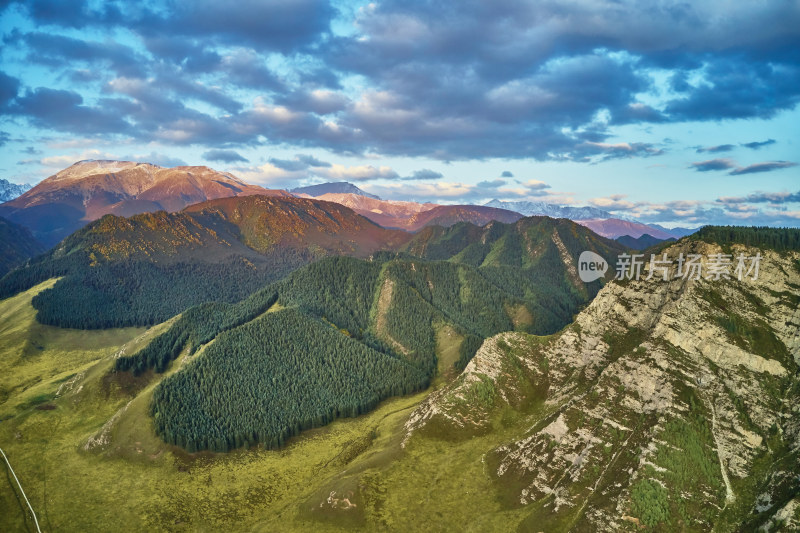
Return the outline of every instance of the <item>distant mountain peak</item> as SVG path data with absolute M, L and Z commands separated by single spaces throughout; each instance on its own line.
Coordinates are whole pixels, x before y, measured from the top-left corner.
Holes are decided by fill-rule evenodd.
M 23 194 L 32 188 L 32 186 L 28 184 L 16 184 L 4 179 L 0 179 L 0 203 L 12 200 Z
M 564 206 L 538 201 L 503 201 L 494 199 L 484 205 L 488 207 L 492 207 L 504 209 L 517 212 L 527 216 L 548 216 L 554 218 L 566 218 L 572 220 L 585 220 L 603 218 L 612 218 L 614 215 L 606 211 L 593 207 L 586 206 L 582 207 Z
M 90 221 L 107 214 L 127 216 L 139 213 L 161 211 L 175 212 L 195 203 L 220 198 L 258 194 L 275 195 L 290 195 L 284 191 L 275 191 L 248 184 L 228 172 L 219 172 L 206 166 L 177 166 L 172 168 L 132 161 L 98 160 L 82 160 L 43 180 L 29 191 L 0 206 L 0 215 L 31 230 L 36 238 L 49 247 Z
M 291 189 L 289 192 L 296 194 L 306 194 L 313 197 L 317 197 L 326 194 L 354 194 L 378 200 L 382 198 L 364 191 L 355 185 L 348 182 L 329 182 Z

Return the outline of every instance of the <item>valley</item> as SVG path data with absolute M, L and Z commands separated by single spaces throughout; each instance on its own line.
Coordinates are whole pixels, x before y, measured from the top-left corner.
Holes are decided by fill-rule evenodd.
M 188 530 L 228 528 L 263 531 L 428 530 L 462 525 L 466 531 L 528 531 L 532 524 L 552 530 L 732 530 L 739 524 L 793 523 L 800 486 L 792 476 L 800 451 L 796 406 L 800 317 L 796 316 L 800 269 L 797 251 L 765 249 L 759 281 L 649 281 L 609 282 L 571 324 L 540 337 L 522 331 L 491 334 L 474 356 L 449 371 L 430 370 L 438 379 L 413 391 L 397 391 L 360 416 L 341 418 L 290 437 L 274 450 L 244 440 L 225 453 L 188 450 L 162 441 L 149 409 L 167 383 L 200 372 L 219 356 L 247 344 L 230 336 L 272 331 L 263 325 L 295 309 L 323 328 L 315 337 L 334 335 L 364 344 L 364 329 L 374 331 L 380 343 L 379 316 L 358 314 L 370 300 L 379 314 L 387 286 L 395 293 L 404 275 L 389 283 L 362 274 L 341 277 L 348 262 L 384 277 L 410 259 L 391 259 L 389 267 L 356 259 L 330 258 L 301 269 L 276 286 L 277 298 L 267 294 L 218 310 L 198 308 L 154 327 L 91 331 L 68 330 L 36 324 L 33 297 L 54 284 L 52 280 L 0 302 L 5 367 L 0 415 L 0 444 L 11 458 L 42 523 L 53 529 Z M 160 370 L 113 371 L 123 360 L 158 349 L 158 339 L 173 331 L 188 331 L 187 343 L 176 346 L 175 358 Z M 445 327 L 434 320 L 433 355 L 456 363 L 452 341 L 473 325 L 456 321 Z M 24 529 L 25 514 L 9 484 L 0 493 L 11 527 Z M 721 246 L 699 240 L 682 240 L 667 251 L 713 253 Z M 742 326 L 727 327 L 720 301 L 735 302 Z M 359 282 L 365 287 L 350 308 L 323 302 L 347 302 Z M 296 342 L 299 333 L 282 326 L 268 335 L 289 334 Z M 243 310 L 243 319 L 208 320 L 208 316 L 235 316 Z M 428 237 L 426 254 L 441 254 Z M 722 245 L 745 251 L 735 238 Z M 407 344 L 409 337 L 394 331 L 391 337 Z M 224 322 L 230 333 L 213 333 Z M 436 307 L 448 317 L 455 309 Z M 408 357 L 399 347 L 393 357 Z

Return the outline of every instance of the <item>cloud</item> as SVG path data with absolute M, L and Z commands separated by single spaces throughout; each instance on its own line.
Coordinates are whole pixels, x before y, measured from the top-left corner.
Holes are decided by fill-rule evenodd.
M 434 201 L 452 204 L 482 204 L 491 199 L 496 198 L 511 200 L 519 200 L 533 197 L 553 203 L 570 203 L 575 200 L 567 193 L 548 193 L 549 185 L 533 180 L 517 187 L 508 187 L 509 181 L 500 178 L 486 180 L 475 184 L 440 180 L 434 183 L 419 183 L 409 184 L 405 182 L 396 180 L 388 184 L 374 185 L 369 185 L 369 192 L 377 194 L 383 198 L 419 201 Z
M 187 166 L 187 163 L 182 159 L 153 151 L 148 154 L 138 154 L 120 157 L 120 159 L 141 162 L 147 162 L 156 165 L 168 168 L 179 166 Z
M 696 149 L 696 153 L 705 153 L 703 152 L 714 153 L 727 152 L 732 150 L 736 147 L 731 144 L 724 144 L 722 145 L 713 146 L 707 147 L 700 147 Z
M 420 170 L 415 170 L 411 175 L 400 178 L 405 181 L 439 180 L 444 177 L 442 173 L 428 169 L 422 169 Z
M 296 159 L 304 163 L 309 167 L 331 167 L 331 163 L 320 160 L 315 157 L 311 155 L 297 154 Z
M 785 203 L 800 203 L 800 191 L 794 193 L 784 192 L 777 192 L 773 193 L 765 192 L 759 192 L 753 193 L 744 197 L 720 197 L 717 201 L 725 204 L 760 203 L 782 204 Z
M 727 225 L 738 224 L 780 226 L 797 226 L 793 216 L 786 214 L 791 212 L 788 204 L 800 203 L 800 191 L 795 193 L 783 192 L 757 192 L 741 197 L 721 197 L 714 201 L 690 200 L 667 201 L 658 203 L 630 200 L 626 194 L 618 194 L 589 200 L 592 205 L 611 211 L 624 211 L 627 218 L 644 223 L 652 223 L 695 227 L 707 224 Z M 766 204 L 770 209 L 762 209 L 758 204 Z
M 736 164 L 729 159 L 715 159 L 699 162 L 695 162 L 691 164 L 691 168 L 693 168 L 697 171 L 702 172 L 724 170 L 735 168 Z
M 514 174 L 510 171 L 506 170 L 501 173 L 501 177 L 506 178 L 510 178 L 514 176 Z
M 476 185 L 476 187 L 484 189 L 498 189 L 498 188 L 506 185 L 507 181 L 503 179 L 492 179 L 494 180 L 489 180 L 478 182 Z
M 773 139 L 767 139 L 769 140 L 759 142 L 755 142 L 743 143 L 742 146 L 750 149 L 757 150 L 765 146 L 771 145 L 777 142 Z
M 539 191 L 550 188 L 550 185 L 542 181 L 538 180 L 530 180 L 520 183 L 524 188 L 531 191 Z
M 800 210 L 798 211 L 786 211 L 778 213 L 770 213 L 782 217 L 786 217 L 794 219 L 800 219 Z
M 601 197 L 590 199 L 589 203 L 595 206 L 606 210 L 617 211 L 628 211 L 636 208 L 638 204 L 626 200 L 627 195 L 621 194 L 617 194 L 606 197 Z
M 234 150 L 215 149 L 204 152 L 201 157 L 208 161 L 216 161 L 226 163 L 231 163 L 242 162 L 246 163 L 250 161 Z
M 115 160 L 122 159 L 118 155 L 94 149 L 86 150 L 79 153 L 75 152 L 68 154 L 50 156 L 39 159 L 39 164 L 54 169 L 60 170 L 72 165 L 78 161 L 91 159 L 100 160 Z
M 728 173 L 731 175 L 742 175 L 756 173 L 769 172 L 786 168 L 797 166 L 797 163 L 786 161 L 770 161 L 766 162 L 757 163 L 743 167 L 737 168 Z
M 586 142 L 576 147 L 576 152 L 580 157 L 585 158 L 595 155 L 599 155 L 601 161 L 605 161 L 615 159 L 625 159 L 635 157 L 647 157 L 663 155 L 664 150 L 656 148 L 652 143 L 626 143 Z
M 213 40 L 221 44 L 247 44 L 257 49 L 290 52 L 312 44 L 329 31 L 330 22 L 335 13 L 330 3 L 324 0 L 295 0 L 291 2 L 252 0 L 243 0 L 231 5 L 226 5 L 214 0 L 200 0 L 187 4 L 179 2 L 168 4 L 168 10 L 160 16 L 151 12 L 137 20 L 138 30 L 150 34 L 168 33 Z
M 756 118 L 771 118 L 781 111 L 794 108 L 800 99 L 800 92 L 795 85 L 800 75 L 800 64 L 785 64 L 777 69 L 735 56 L 718 58 L 704 69 L 705 82 L 689 89 L 685 95 L 668 103 L 665 108 L 665 113 L 674 121 L 710 120 Z
M 91 66 L 96 73 L 111 69 L 118 76 L 141 77 L 146 75 L 145 70 L 146 58 L 129 47 L 115 42 L 95 42 L 51 33 L 35 32 L 30 32 L 21 37 L 29 49 L 27 61 L 57 67 L 62 66 L 66 63 L 74 68 L 76 61 Z
M 293 159 L 289 160 L 270 158 L 269 162 L 276 167 L 284 170 L 293 171 L 302 171 L 311 168 L 328 168 L 332 166 L 330 163 L 320 160 L 313 156 L 309 155 L 297 154 Z
M 112 108 L 113 102 L 106 102 L 111 105 L 88 106 L 84 104 L 82 96 L 77 92 L 40 87 L 31 91 L 26 92 L 23 96 L 18 96 L 12 105 L 8 106 L 8 112 L 12 114 L 25 115 L 35 124 L 40 127 L 77 133 L 97 134 L 102 132 L 109 133 L 130 133 L 132 129 L 131 124 L 122 119 Z
M 273 158 L 269 158 L 269 163 L 278 168 L 289 171 L 301 171 L 306 169 L 310 166 L 306 163 L 297 159 L 289 160 L 285 160 Z
M 352 103 L 348 97 L 341 93 L 325 89 L 314 89 L 312 90 L 300 90 L 289 92 L 276 98 L 276 102 L 282 105 L 286 105 L 296 109 L 308 112 L 312 112 L 318 115 L 330 115 L 344 110 Z
M 113 3 L 91 3 L 87 0 L 77 0 L 70 2 L 63 2 L 59 0 L 31 0 L 22 4 L 28 11 L 31 17 L 42 24 L 54 24 L 74 28 L 82 28 L 88 25 L 105 24 L 119 22 L 121 14 L 117 6 Z
M 727 159 L 716 159 L 692 163 L 690 168 L 694 168 L 696 171 L 703 172 L 711 171 L 730 170 L 729 175 L 743 175 L 747 174 L 769 172 L 786 168 L 797 166 L 797 163 L 786 161 L 770 161 L 757 163 L 743 167 L 738 166 L 733 160 Z
M 264 164 L 256 167 L 238 167 L 230 169 L 233 172 L 240 178 L 247 182 L 269 187 L 278 188 L 290 188 L 295 185 L 298 181 L 307 179 L 309 175 L 304 171 L 295 171 L 283 169 L 271 163 L 268 162 Z
M 722 7 L 718 3 L 632 2 L 535 2 L 463 3 L 383 1 L 357 9 L 324 0 L 271 1 L 245 0 L 229 5 L 210 0 L 194 2 L 152 2 L 31 0 L 14 4 L 24 27 L 37 27 L 47 31 L 9 30 L 2 45 L 10 58 L 24 58 L 36 68 L 36 77 L 17 64 L 0 77 L 0 108 L 34 127 L 85 136 L 175 145 L 200 145 L 207 150 L 236 146 L 289 145 L 301 150 L 319 148 L 346 155 L 424 156 L 442 161 L 499 158 L 597 163 L 614 159 L 658 156 L 665 151 L 659 146 L 641 142 L 616 143 L 615 126 L 771 117 L 800 103 L 800 62 L 795 51 L 800 12 L 794 2 L 736 3 Z M 41 76 L 54 82 L 39 88 Z
M 329 167 L 321 167 L 313 171 L 316 175 L 327 178 L 333 181 L 368 181 L 382 179 L 392 180 L 400 177 L 391 167 L 385 166 L 376 167 L 371 165 L 349 166 L 349 167 L 337 164 L 333 164 Z
M 253 88 L 263 91 L 278 91 L 285 90 L 284 84 L 267 66 L 263 57 L 250 48 L 241 48 L 219 58 L 219 62 L 216 66 L 226 75 L 228 81 L 240 87 Z
M 19 90 L 20 84 L 19 80 L 0 71 L 0 110 L 3 110 L 7 104 L 16 98 Z
M 385 185 L 373 185 L 369 187 L 369 192 L 376 194 L 383 198 L 423 202 L 436 201 L 441 201 L 445 203 L 461 202 L 475 195 L 475 185 L 458 182 L 438 182 L 436 183 L 417 183 L 412 187 L 399 183 L 392 183 Z

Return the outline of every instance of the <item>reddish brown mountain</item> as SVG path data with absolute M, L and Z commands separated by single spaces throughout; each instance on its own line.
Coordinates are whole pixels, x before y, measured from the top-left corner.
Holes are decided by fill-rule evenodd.
M 303 250 L 317 256 L 334 254 L 365 257 L 381 249 L 395 249 L 410 240 L 411 235 L 403 231 L 386 229 L 340 204 L 315 199 L 288 197 L 252 196 L 245 198 L 227 198 L 204 202 L 187 207 L 183 212 L 198 220 L 215 216 L 237 227 L 241 242 L 257 252 L 266 253 L 275 247 Z
M 125 161 L 82 161 L 44 180 L 21 196 L 0 206 L 0 215 L 14 222 L 28 227 L 39 240 L 48 245 L 53 245 L 88 222 L 107 214 L 124 216 L 162 210 L 174 212 L 195 203 L 218 198 L 258 194 L 289 195 L 283 191 L 273 191 L 247 184 L 230 174 L 216 171 L 207 167 L 183 167 L 165 168 L 150 164 Z

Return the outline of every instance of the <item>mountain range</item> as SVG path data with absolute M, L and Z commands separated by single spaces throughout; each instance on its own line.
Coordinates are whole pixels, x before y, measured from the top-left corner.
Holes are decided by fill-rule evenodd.
M 405 426 L 405 447 L 412 449 L 445 434 L 454 453 L 473 453 L 472 460 L 481 462 L 498 498 L 511 509 L 524 509 L 516 531 L 716 530 L 721 531 L 771 530 L 782 522 L 797 524 L 800 490 L 797 470 L 800 436 L 796 404 L 800 392 L 797 306 L 800 273 L 797 253 L 772 250 L 771 237 L 755 238 L 755 232 L 740 231 L 740 237 L 716 239 L 725 235 L 724 228 L 663 248 L 668 257 L 697 254 L 708 269 L 711 257 L 724 251 L 762 256 L 762 271 L 741 281 L 685 278 L 677 274 L 677 263 L 668 270 L 669 282 L 657 277 L 608 284 L 570 326 L 549 339 L 518 333 L 503 333 L 486 341 L 458 379 L 432 394 L 413 412 Z M 470 452 L 468 441 L 493 432 L 508 409 L 524 414 L 494 446 Z M 794 243 L 800 242 L 800 233 L 794 231 Z
M 675 238 L 675 235 L 667 229 L 661 229 L 645 224 L 614 218 L 607 218 L 603 219 L 587 219 L 576 221 L 578 223 L 591 229 L 600 235 L 610 238 L 615 239 L 626 235 L 634 238 L 638 238 L 646 234 L 652 237 L 663 240 Z
M 666 239 L 659 239 L 648 234 L 644 234 L 637 238 L 626 235 L 616 238 L 615 240 L 624 246 L 633 250 L 643 250 L 657 245 L 668 240 L 675 240 L 674 238 Z
M 503 201 L 494 199 L 484 205 L 518 212 L 526 216 L 548 216 L 554 218 L 565 218 L 576 221 L 594 219 L 615 218 L 612 214 L 606 211 L 593 207 L 586 206 L 582 207 L 562 206 L 543 202 L 521 201 Z
M 383 200 L 347 182 L 329 183 L 298 188 L 288 191 L 267 189 L 246 183 L 231 174 L 204 167 L 183 167 L 165 168 L 150 164 L 125 161 L 88 160 L 79 162 L 51 176 L 17 197 L 0 205 L 0 216 L 29 229 L 35 238 L 47 247 L 53 246 L 74 231 L 106 214 L 123 216 L 158 211 L 176 212 L 190 205 L 209 200 L 228 197 L 253 195 L 314 197 L 344 205 L 384 227 L 415 232 L 429 225 L 449 225 L 462 221 L 481 225 L 493 220 L 509 223 L 528 215 L 539 215 L 576 220 L 603 236 L 611 238 L 627 235 L 638 237 L 645 233 L 663 239 L 685 235 L 685 231 L 668 229 L 613 218 L 610 213 L 590 207 L 566 207 L 536 202 L 503 202 L 494 200 L 485 205 L 451 205 Z
M 215 347 L 205 353 L 206 368 L 196 367 L 175 379 L 167 379 L 155 390 L 153 410 L 158 432 L 167 442 L 193 450 L 229 451 L 246 443 L 278 447 L 300 430 L 327 424 L 339 416 L 353 416 L 370 410 L 375 403 L 387 397 L 422 389 L 436 376 L 462 370 L 484 338 L 508 329 L 547 335 L 559 330 L 571 320 L 574 313 L 600 290 L 602 281 L 584 285 L 576 276 L 575 265 L 582 250 L 591 250 L 613 262 L 622 247 L 568 221 L 533 216 L 511 225 L 492 223 L 482 228 L 466 223 L 419 234 L 398 254 L 376 254 L 368 261 L 332 256 L 292 272 L 284 280 L 262 289 L 237 305 L 202 306 L 185 311 L 180 320 L 144 350 L 116 360 L 116 369 L 141 374 L 153 368 L 161 374 L 186 345 L 191 353 L 210 341 Z M 236 395 L 238 390 L 263 391 L 270 380 L 287 385 L 269 387 L 270 393 L 243 409 L 236 403 L 225 408 L 225 414 L 212 407 L 220 396 Z M 446 357 L 437 358 L 437 339 L 445 331 L 456 349 Z M 315 346 L 314 350 L 284 358 L 282 346 Z M 239 353 L 237 365 L 249 360 L 247 373 L 232 372 L 230 353 Z M 339 388 L 323 384 L 329 371 L 344 383 Z M 220 376 L 212 381 L 203 376 Z
M 563 206 L 541 202 L 519 201 L 502 201 L 495 199 L 484 205 L 516 211 L 526 216 L 549 216 L 555 218 L 566 218 L 591 228 L 595 232 L 608 238 L 615 239 L 626 235 L 635 238 L 648 234 L 659 239 L 678 238 L 692 234 L 697 229 L 679 228 L 668 228 L 655 224 L 644 224 L 632 219 L 614 215 L 609 212 L 594 207 L 586 206 L 581 207 Z

